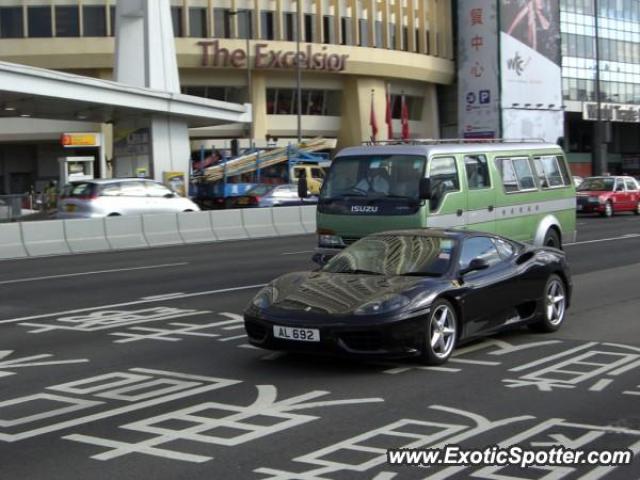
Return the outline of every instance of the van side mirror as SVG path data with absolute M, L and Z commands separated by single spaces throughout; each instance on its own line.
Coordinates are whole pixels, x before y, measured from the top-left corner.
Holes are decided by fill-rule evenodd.
M 301 175 L 298 180 L 298 197 L 301 198 L 308 198 L 309 194 L 308 193 L 308 185 L 306 176 Z
M 476 271 L 484 270 L 489 268 L 489 263 L 485 259 L 479 258 L 474 258 L 469 264 L 468 266 L 464 268 L 459 271 L 459 276 L 463 276 L 471 272 Z
M 425 200 L 427 200 L 431 198 L 432 194 L 431 186 L 431 182 L 430 178 L 422 178 L 420 179 L 419 188 L 419 198 Z

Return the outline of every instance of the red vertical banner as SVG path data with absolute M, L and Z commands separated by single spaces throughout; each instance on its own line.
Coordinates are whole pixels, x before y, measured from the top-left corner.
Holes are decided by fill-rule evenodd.
M 408 140 L 410 136 L 409 121 L 409 116 L 408 109 L 404 95 L 402 95 L 401 100 L 401 118 L 402 140 Z
M 386 104 L 385 121 L 387 125 L 387 135 L 388 139 L 393 139 L 392 111 L 391 100 L 390 86 L 386 84 L 385 92 L 386 90 Z
M 374 93 L 372 89 L 371 96 L 370 118 L 371 134 L 371 141 L 375 142 L 377 139 L 378 128 L 375 114 L 374 103 Z

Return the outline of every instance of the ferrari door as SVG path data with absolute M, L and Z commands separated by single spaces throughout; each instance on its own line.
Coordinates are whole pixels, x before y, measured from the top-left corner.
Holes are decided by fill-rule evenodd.
M 459 262 L 459 269 L 461 270 L 467 267 L 473 259 L 482 259 L 488 264 L 488 268 L 467 273 L 461 278 L 467 292 L 462 300 L 462 307 L 465 323 L 463 327 L 465 336 L 472 336 L 500 327 L 513 313 L 513 309 L 517 301 L 514 297 L 517 282 L 513 282 L 515 274 L 511 262 L 502 258 L 491 238 L 483 236 L 475 236 L 464 239 Z

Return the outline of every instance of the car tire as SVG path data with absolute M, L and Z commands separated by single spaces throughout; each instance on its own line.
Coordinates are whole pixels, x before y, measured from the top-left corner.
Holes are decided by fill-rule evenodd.
M 551 228 L 546 232 L 543 242 L 543 246 L 547 247 L 551 247 L 561 249 L 561 242 L 560 237 L 558 233 L 555 229 Z
M 613 206 L 611 201 L 607 201 L 604 206 L 604 210 L 601 215 L 604 217 L 609 218 L 613 216 L 614 214 Z
M 455 348 L 457 342 L 458 328 L 459 323 L 457 317 L 456 311 L 451 303 L 444 299 L 438 299 L 433 303 L 425 325 L 422 349 L 422 362 L 428 365 L 439 365 L 445 363 L 449 358 Z
M 540 332 L 549 333 L 557 331 L 561 326 L 566 316 L 567 302 L 567 296 L 565 284 L 561 277 L 552 273 L 545 284 L 542 301 L 543 299 L 544 310 L 537 321 L 529 326 L 534 330 Z
M 636 215 L 640 215 L 640 200 L 637 204 L 635 209 L 634 210 L 634 214 Z

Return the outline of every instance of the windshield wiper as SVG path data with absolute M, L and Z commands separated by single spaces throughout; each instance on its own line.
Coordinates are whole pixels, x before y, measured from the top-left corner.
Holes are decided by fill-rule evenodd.
M 441 275 L 442 274 L 431 272 L 406 272 L 398 275 L 400 276 L 404 276 L 423 277 L 440 277 Z
M 337 273 L 356 274 L 377 275 L 383 275 L 379 272 L 371 271 L 370 270 L 358 269 L 344 269 L 346 270 L 342 270 L 335 272 L 330 272 L 333 273 Z

